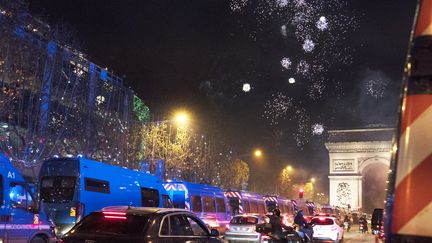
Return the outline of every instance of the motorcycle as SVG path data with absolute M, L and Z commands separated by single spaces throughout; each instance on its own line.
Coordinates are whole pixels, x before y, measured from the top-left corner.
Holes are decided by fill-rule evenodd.
M 344 226 L 344 230 L 348 232 L 349 232 L 350 228 L 350 223 L 347 221 L 346 220 L 343 224 Z
M 268 228 L 266 228 L 262 226 L 257 226 L 256 231 L 261 234 L 261 242 L 266 243 L 304 243 L 311 242 L 310 238 L 305 237 L 303 238 L 299 232 L 294 228 L 296 227 L 284 227 L 282 236 L 276 236 L 269 232 Z

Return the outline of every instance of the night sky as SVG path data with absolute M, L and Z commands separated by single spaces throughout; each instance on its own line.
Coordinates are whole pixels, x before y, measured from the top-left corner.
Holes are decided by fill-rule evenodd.
M 40 15 L 52 24 L 61 20 L 70 24 L 76 29 L 77 40 L 88 57 L 101 66 L 105 66 L 118 75 L 125 77 L 125 81 L 149 106 L 156 119 L 164 119 L 173 108 L 184 107 L 194 114 L 195 123 L 208 135 L 207 128 L 222 131 L 228 144 L 239 154 L 247 153 L 257 146 L 264 148 L 268 158 L 259 165 L 252 164 L 253 176 L 261 180 L 288 163 L 308 171 L 307 176 L 315 176 L 327 184 L 328 159 L 324 144 L 326 140 L 326 130 L 341 128 L 356 128 L 374 124 L 392 126 L 395 122 L 401 78 L 416 1 L 394 0 L 368 0 L 346 1 L 338 9 L 333 6 L 323 7 L 322 3 L 339 2 L 335 0 L 305 0 L 305 4 L 315 4 L 319 10 L 314 14 L 317 22 L 321 15 L 328 17 L 328 29 L 297 34 L 294 27 L 294 3 L 301 0 L 281 1 L 249 1 L 247 5 L 236 8 L 241 1 L 209 0 L 121 0 L 32 0 L 30 5 L 31 13 Z M 267 101 L 274 99 L 278 94 L 282 94 L 290 107 L 276 125 L 264 116 Z M 312 75 L 299 73 L 298 64 L 302 60 L 317 64 L 308 69 Z M 302 47 L 303 41 L 300 37 L 313 39 L 316 48 L 308 53 Z M 313 134 L 310 129 L 314 124 L 323 125 L 325 131 L 321 134 Z M 293 64 L 286 70 L 279 61 L 288 56 Z M 276 7 L 265 2 L 289 2 L 287 7 Z M 247 93 L 242 91 L 242 83 L 250 83 L 253 89 Z M 283 130 L 283 136 L 278 141 L 273 134 Z M 297 79 L 295 84 L 288 84 L 289 77 Z M 315 92 L 310 92 L 310 86 L 317 83 Z M 324 66 L 323 70 L 318 69 L 321 61 Z M 306 26 L 306 31 L 316 27 Z M 287 26 L 285 33 L 281 26 Z

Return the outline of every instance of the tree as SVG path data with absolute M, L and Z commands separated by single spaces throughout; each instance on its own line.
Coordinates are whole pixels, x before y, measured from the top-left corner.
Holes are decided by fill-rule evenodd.
M 228 189 L 230 188 L 241 189 L 246 189 L 247 184 L 249 179 L 249 167 L 247 163 L 240 159 L 237 159 L 232 162 L 230 166 L 225 167 L 223 175 L 222 174 L 223 181 L 221 186 Z
M 280 174 L 279 173 L 277 184 L 278 189 L 278 193 L 283 196 L 288 197 L 288 198 L 292 196 L 292 189 L 293 185 L 291 175 L 291 170 L 289 167 L 285 167 L 287 168 L 284 168 Z

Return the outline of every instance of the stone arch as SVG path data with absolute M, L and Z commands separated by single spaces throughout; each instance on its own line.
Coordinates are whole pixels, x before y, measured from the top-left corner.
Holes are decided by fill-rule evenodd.
M 375 156 L 376 157 L 371 157 L 364 160 L 359 164 L 359 171 L 362 175 L 365 172 L 367 172 L 367 170 L 373 168 L 369 165 L 382 164 L 388 167 L 389 167 L 390 163 L 390 161 L 386 158 Z
M 387 177 L 389 166 L 389 160 L 385 158 L 377 157 L 373 157 L 366 160 L 361 163 L 359 169 L 362 176 L 362 189 L 363 193 L 362 198 L 362 203 L 364 212 L 371 213 L 374 208 L 384 208 L 385 192 Z

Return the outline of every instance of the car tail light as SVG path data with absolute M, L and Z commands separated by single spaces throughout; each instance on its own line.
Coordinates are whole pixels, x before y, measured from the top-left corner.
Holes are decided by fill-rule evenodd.
M 124 212 L 110 212 L 107 211 L 103 212 L 103 214 L 104 218 L 109 219 L 126 219 L 127 217 L 126 218 L 126 213 Z

